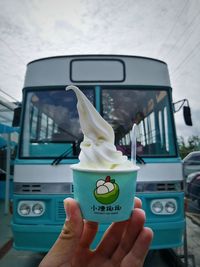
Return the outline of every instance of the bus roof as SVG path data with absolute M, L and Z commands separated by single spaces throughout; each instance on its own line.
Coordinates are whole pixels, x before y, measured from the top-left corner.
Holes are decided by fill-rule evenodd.
M 65 86 L 69 84 L 86 85 L 94 84 L 113 85 L 122 85 L 165 86 L 170 87 L 169 75 L 167 65 L 165 62 L 155 59 L 145 57 L 121 55 L 73 55 L 71 56 L 65 56 L 49 57 L 36 60 L 33 61 L 28 64 L 26 73 L 24 87 L 58 86 Z
M 143 59 L 156 61 L 161 63 L 165 64 L 167 63 L 163 61 L 158 59 L 142 56 L 127 55 L 115 54 L 84 54 L 86 55 L 82 54 L 78 55 L 79 54 L 75 55 L 66 55 L 54 56 L 41 58 L 34 60 L 30 61 L 27 65 L 31 64 L 35 62 L 44 60 L 48 59 L 61 58 L 75 58 L 96 57 L 118 57 L 116 58 L 122 57 L 135 58 L 139 58 Z

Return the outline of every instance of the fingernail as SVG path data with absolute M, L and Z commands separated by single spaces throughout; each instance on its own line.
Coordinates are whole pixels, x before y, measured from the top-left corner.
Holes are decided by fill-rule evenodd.
M 64 206 L 66 214 L 67 219 L 69 219 L 71 214 L 70 209 L 70 200 L 69 202 L 66 198 L 64 201 Z

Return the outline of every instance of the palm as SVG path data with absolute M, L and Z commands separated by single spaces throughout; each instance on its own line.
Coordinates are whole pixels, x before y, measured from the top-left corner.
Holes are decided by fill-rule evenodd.
M 51 250 L 43 260 L 39 267 L 100 267 L 142 267 L 146 255 L 152 238 L 152 233 L 150 229 L 144 227 L 145 216 L 143 211 L 140 208 L 142 204 L 136 201 L 135 206 L 137 207 L 129 220 L 121 222 L 113 223 L 107 230 L 98 246 L 95 250 L 90 250 L 91 244 L 98 230 L 98 224 L 94 222 L 83 221 L 78 207 L 74 200 L 71 200 L 70 218 L 65 224 L 61 234 Z

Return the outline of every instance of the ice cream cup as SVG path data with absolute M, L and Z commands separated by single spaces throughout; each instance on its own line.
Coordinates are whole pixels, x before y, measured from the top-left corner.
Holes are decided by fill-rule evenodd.
M 140 167 L 134 166 L 128 169 L 110 170 L 99 170 L 80 168 L 77 163 L 71 166 L 73 171 L 74 197 L 79 203 L 83 218 L 87 220 L 102 223 L 108 223 L 127 220 L 130 217 L 133 207 L 136 185 L 137 172 Z

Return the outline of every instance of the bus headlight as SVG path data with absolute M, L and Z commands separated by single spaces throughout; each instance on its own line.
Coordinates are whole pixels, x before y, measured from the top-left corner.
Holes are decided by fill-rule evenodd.
M 151 208 L 153 212 L 153 213 L 158 214 L 156 213 L 161 213 L 163 209 L 163 204 L 159 201 L 155 201 L 154 203 L 153 201 Z
M 174 199 L 155 199 L 157 200 L 152 200 L 150 205 L 151 209 L 152 212 L 157 215 L 173 215 L 177 210 L 177 201 Z
M 20 201 L 18 205 L 18 209 L 17 210 L 19 215 L 25 217 L 32 217 L 41 216 L 45 211 L 45 206 L 44 202 L 40 201 Z
M 21 205 L 19 205 L 18 209 L 18 213 L 22 216 L 28 216 L 30 214 L 31 210 L 30 204 L 29 206 L 27 203 L 21 203 Z
M 165 206 L 165 210 L 168 212 L 166 213 L 173 214 L 176 212 L 177 206 L 175 202 L 169 201 L 168 201 Z
M 37 203 L 33 205 L 32 210 L 35 215 L 39 216 L 43 214 L 44 212 L 44 207 L 43 203 L 39 202 L 41 203 Z

